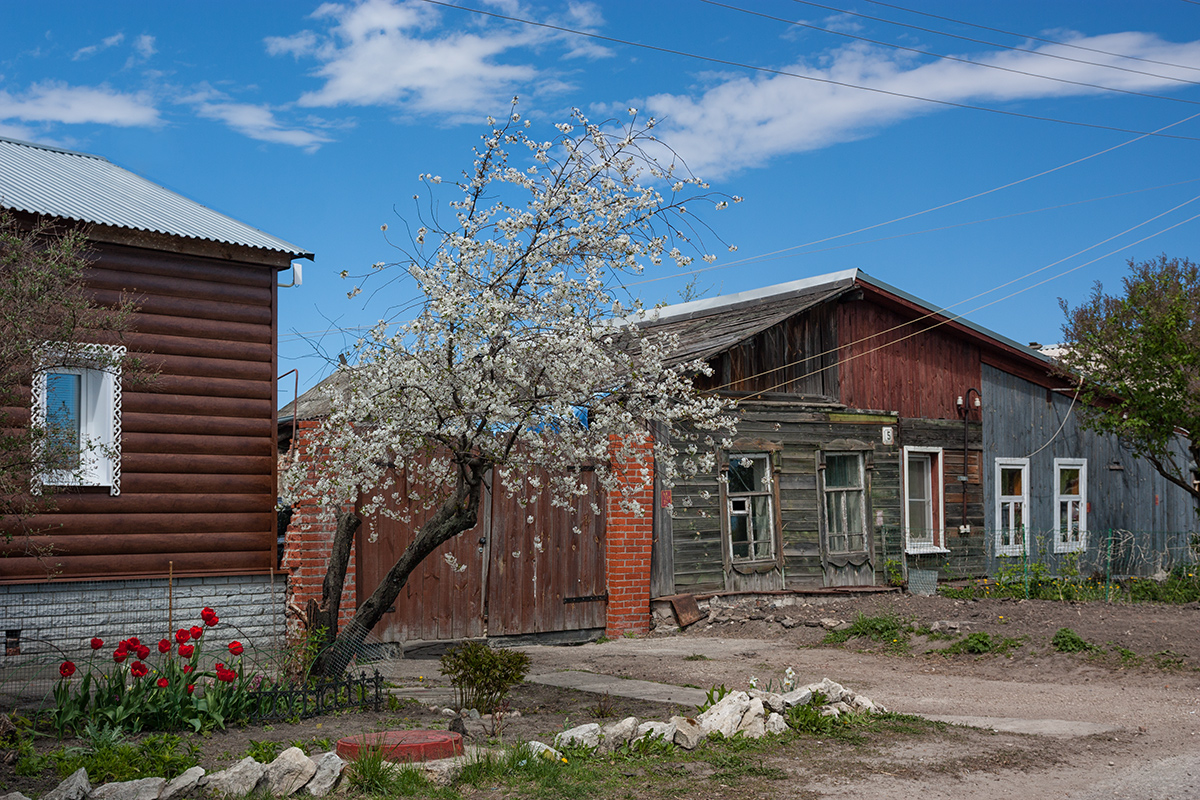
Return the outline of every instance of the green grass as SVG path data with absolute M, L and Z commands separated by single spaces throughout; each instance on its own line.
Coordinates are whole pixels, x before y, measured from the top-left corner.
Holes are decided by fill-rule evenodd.
M 80 768 L 85 768 L 93 785 L 152 777 L 173 778 L 199 763 L 199 747 L 174 734 L 153 734 L 136 743 L 125 741 L 122 735 L 105 730 L 87 737 L 85 745 L 61 748 L 42 755 L 34 755 L 31 750 L 24 751 L 14 768 L 18 775 L 33 777 L 52 769 L 61 777 L 69 776 Z
M 915 631 L 914 625 L 893 613 L 889 613 L 868 617 L 860 612 L 848 628 L 838 631 L 828 631 L 822 642 L 826 644 L 840 644 L 857 637 L 865 638 L 884 645 L 885 650 L 898 653 L 906 652 L 909 646 L 911 636 Z
M 985 632 L 973 632 L 964 638 L 937 652 L 945 656 L 965 654 L 974 655 L 996 654 L 1006 656 L 1010 655 L 1011 651 L 1021 646 L 1024 642 L 1023 637 L 1014 638 L 1000 637 L 994 637 Z
M 1051 645 L 1058 651 L 1064 653 L 1074 653 L 1087 652 L 1091 653 L 1102 652 L 1102 648 L 1086 641 L 1076 632 L 1066 626 L 1058 630 L 1051 639 Z

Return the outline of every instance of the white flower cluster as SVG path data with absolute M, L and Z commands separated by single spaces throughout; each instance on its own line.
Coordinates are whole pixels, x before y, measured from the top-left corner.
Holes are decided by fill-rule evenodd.
M 404 520 L 423 518 L 425 509 L 440 508 L 448 526 L 473 525 L 484 478 L 490 471 L 493 491 L 507 491 L 524 505 L 544 492 L 555 506 L 574 509 L 601 491 L 618 490 L 623 508 L 646 513 L 634 497 L 635 484 L 653 481 L 655 463 L 664 486 L 671 487 L 676 476 L 713 470 L 713 444 L 727 440 L 734 424 L 724 399 L 697 394 L 691 376 L 709 372 L 704 363 L 677 361 L 678 340 L 627 324 L 642 308 L 616 299 L 624 274 L 637 274 L 645 263 L 669 259 L 685 267 L 696 250 L 679 232 L 696 226 L 678 222 L 685 201 L 714 203 L 696 177 L 676 175 L 641 149 L 654 122 L 608 132 L 576 111 L 551 142 L 534 139 L 514 109 L 509 119 L 490 123 L 471 167 L 457 183 L 422 174 L 427 190 L 460 193 L 450 203 L 429 202 L 428 209 L 448 208 L 453 220 L 421 218 L 411 253 L 375 271 L 404 270 L 416 283 L 424 299 L 412 322 L 399 326 L 379 324 L 360 340 L 353 359 L 338 373 L 330 410 L 309 449 L 284 476 L 285 492 L 294 497 L 301 489 L 329 508 L 356 501 L 369 531 L 378 515 Z M 704 436 L 704 447 L 677 453 L 671 441 Z M 663 431 L 648 454 L 641 448 L 652 425 Z M 514 163 L 527 157 L 535 169 Z M 656 187 L 671 187 L 670 200 Z

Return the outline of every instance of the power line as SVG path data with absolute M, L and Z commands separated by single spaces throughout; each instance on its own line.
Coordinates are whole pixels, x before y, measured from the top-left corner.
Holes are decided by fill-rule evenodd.
M 1032 35 L 1014 32 L 969 22 L 875 0 L 862 0 L 865 2 L 913 14 L 974 28 L 1030 40 L 1039 41 L 1063 47 L 1115 57 L 1187 70 L 1200 71 L 1200 67 L 1179 64 L 1123 54 Z
M 1020 179 L 962 198 L 889 220 L 798 245 L 792 246 L 761 255 L 695 269 L 680 274 L 697 275 L 701 273 L 748 263 L 755 259 L 760 259 L 805 248 L 872 230 L 961 204 L 1047 175 L 1114 151 L 1171 128 L 1197 118 L 1200 114 L 1196 114 L 1166 125 L 1154 132 L 1146 133 L 1134 138 L 1091 154 Z M 678 276 L 661 276 L 627 284 L 633 286 L 663 280 Z
M 999 43 L 950 33 L 930 28 L 895 21 L 825 5 L 807 0 L 792 0 L 792 2 L 878 22 L 978 44 L 1036 55 L 1042 57 L 1116 70 L 1129 73 L 1192 84 L 1198 83 L 1184 79 L 1171 77 L 1115 65 L 1095 62 L 1032 49 L 1006 45 Z
M 796 21 L 712 0 L 699 0 L 699 2 L 792 26 L 804 28 L 833 35 L 930 57 L 1023 76 L 1105 91 L 1200 106 L 1200 102 L 1181 98 L 1170 97 L 1132 90 L 1123 89 L 1056 77 L 934 52 L 892 43 Z M 1188 82 L 1199 86 L 1200 82 Z
M 979 311 L 1033 289 L 1116 254 L 1176 228 L 1200 218 L 1200 213 L 1189 218 L 1083 263 L 960 314 L 949 316 L 931 326 L 838 361 L 833 365 L 825 366 L 754 393 L 748 397 L 755 397 L 811 376 L 859 357 L 865 356 L 943 325 L 965 318 L 966 314 Z M 1044 271 L 1126 234 L 1200 199 L 1198 195 L 1191 199 L 1091 246 L 960 302 L 928 313 L 915 319 L 886 330 L 875 333 L 834 349 L 811 355 L 784 365 L 741 379 L 746 380 L 768 374 L 835 352 L 843 347 L 852 346 L 937 316 L 944 316 L 945 311 L 989 294 Z M 737 382 L 733 382 L 716 388 L 727 388 Z
M 589 38 L 697 60 L 769 74 L 791 77 L 818 83 L 880 94 L 888 96 L 962 109 L 981 111 L 1011 117 L 1135 135 L 1154 135 L 1166 138 L 1200 142 L 1200 138 L 1179 135 L 1156 133 L 1030 114 L 927 97 L 792 72 L 785 70 L 762 67 L 676 49 L 641 43 L 497 13 L 453 4 L 442 0 L 421 0 L 428 4 Z

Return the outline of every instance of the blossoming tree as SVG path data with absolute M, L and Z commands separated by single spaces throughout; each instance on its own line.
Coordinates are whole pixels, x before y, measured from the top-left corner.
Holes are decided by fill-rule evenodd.
M 373 594 L 362 602 L 318 667 L 336 673 L 399 595 L 412 571 L 442 543 L 476 526 L 485 477 L 493 474 L 493 489 L 529 498 L 543 492 L 565 508 L 587 492 L 580 468 L 589 465 L 603 491 L 620 492 L 631 484 L 613 465 L 632 462 L 653 424 L 669 434 L 653 439 L 653 456 L 667 486 L 678 472 L 711 468 L 711 449 L 733 430 L 724 401 L 695 392 L 690 375 L 707 370 L 701 362 L 680 363 L 672 358 L 676 343 L 670 336 L 648 334 L 631 323 L 647 312 L 621 282 L 651 264 L 688 265 L 703 249 L 702 234 L 708 231 L 685 204 L 724 208 L 728 200 L 709 191 L 707 185 L 660 162 L 652 153 L 670 154 L 652 135 L 653 121 L 640 125 L 633 110 L 628 125 L 593 124 L 577 111 L 550 142 L 533 138 L 515 103 L 507 121 L 491 121 L 471 167 L 453 187 L 450 224 L 425 211 L 398 264 L 375 264 L 375 271 L 401 270 L 420 290 L 415 319 L 396 326 L 381 323 L 357 344 L 353 360 L 340 368 L 331 410 L 309 447 L 320 455 L 316 480 L 306 488 L 331 509 L 357 502 L 361 519 L 393 514 L 410 523 L 415 507 L 431 512 Z M 310 609 L 310 622 L 336 632 L 342 582 L 358 517 L 341 514 L 320 606 Z M 285 483 L 300 486 L 312 460 L 302 458 Z M 446 189 L 436 176 L 421 176 L 431 197 Z M 634 483 L 653 480 L 651 465 L 640 467 Z M 399 472 L 417 489 L 401 497 Z M 672 441 L 687 443 L 677 453 Z

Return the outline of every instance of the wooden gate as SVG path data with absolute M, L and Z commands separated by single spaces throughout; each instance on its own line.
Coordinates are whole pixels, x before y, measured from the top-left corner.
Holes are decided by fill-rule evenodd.
M 560 632 L 604 628 L 606 619 L 604 539 L 605 519 L 592 513 L 593 500 L 602 508 L 592 480 L 592 491 L 577 500 L 574 509 L 554 508 L 546 494 L 523 506 L 515 497 L 485 489 L 477 527 L 452 539 L 419 565 L 391 609 L 372 632 L 380 641 L 410 643 Z M 365 523 L 357 536 L 356 590 L 361 600 L 374 591 L 429 513 L 414 513 L 411 522 L 401 523 L 380 514 L 374 521 L 379 536 L 371 543 Z M 398 497 L 406 496 L 408 488 L 402 480 Z

